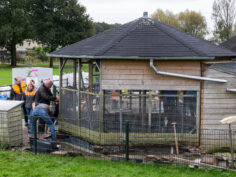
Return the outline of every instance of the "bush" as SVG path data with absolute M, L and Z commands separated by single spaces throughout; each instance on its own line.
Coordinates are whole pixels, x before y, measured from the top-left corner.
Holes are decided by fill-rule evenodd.
M 37 52 L 39 60 L 41 60 L 43 62 L 48 61 L 48 59 L 47 55 L 50 51 L 50 48 L 49 47 L 37 46 L 39 47 L 35 47 L 34 50 Z

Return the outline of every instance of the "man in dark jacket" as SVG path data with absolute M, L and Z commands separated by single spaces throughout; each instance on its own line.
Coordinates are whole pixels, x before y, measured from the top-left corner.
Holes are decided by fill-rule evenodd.
M 36 93 L 35 100 L 35 102 L 36 106 L 41 103 L 45 104 L 50 105 L 50 101 L 59 101 L 59 97 L 54 97 L 52 93 L 51 92 L 50 88 L 52 87 L 53 83 L 52 81 L 46 81 L 43 85 L 39 87 Z
M 40 104 L 45 104 L 49 106 L 50 105 L 50 101 L 57 101 L 57 102 L 59 101 L 59 97 L 54 97 L 52 93 L 51 92 L 50 88 L 52 87 L 53 83 L 52 81 L 46 81 L 43 85 L 39 87 L 36 93 L 35 98 L 35 104 L 36 106 Z M 45 128 L 45 123 L 41 118 L 39 121 L 40 125 L 39 126 L 39 132 L 43 133 Z

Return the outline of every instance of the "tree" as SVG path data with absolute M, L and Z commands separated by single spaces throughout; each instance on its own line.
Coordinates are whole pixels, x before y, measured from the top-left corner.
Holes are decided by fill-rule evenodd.
M 153 15 L 152 13 L 152 18 L 159 21 L 163 23 L 179 29 L 180 28 L 178 20 L 178 15 L 174 14 L 174 13 L 168 10 L 164 11 L 160 9 L 157 9 L 156 12 L 155 11 Z
M 186 10 L 185 12 L 180 12 L 178 16 L 178 18 L 180 29 L 193 35 L 194 36 L 201 38 L 204 38 L 207 33 L 208 35 L 207 24 L 207 23 L 204 16 L 201 15 L 201 13 L 196 13 L 198 12 Z
M 31 1 L 30 12 L 32 15 L 33 22 L 36 35 L 35 34 L 35 39 L 44 45 L 48 47 L 53 51 L 60 47 L 64 47 L 73 43 L 91 36 L 94 34 L 94 30 L 92 21 L 86 13 L 86 8 L 77 3 L 77 0 L 28 0 Z M 50 59 L 50 67 L 54 66 L 53 65 L 53 61 L 54 60 Z
M 27 1 L 28 0 L 0 0 L 0 46 L 6 48 L 10 51 L 11 55 L 11 65 L 15 67 L 17 63 L 16 58 L 16 44 L 21 43 L 26 39 L 30 38 L 32 35 L 32 31 L 31 18 L 26 9 Z
M 213 39 L 216 43 L 221 43 L 231 38 L 233 34 L 235 22 L 236 15 L 236 11 L 235 0 L 215 0 L 213 4 L 213 9 L 212 18 L 214 22 Z
M 173 12 L 169 11 L 168 10 L 164 12 L 163 10 L 159 9 L 152 15 L 152 18 L 157 20 L 161 22 L 176 28 L 188 33 L 192 34 L 192 35 L 197 37 L 204 38 L 205 36 L 208 32 L 207 28 L 207 24 L 204 16 L 200 15 L 202 14 L 194 11 L 192 11 L 186 10 L 186 11 L 175 14 Z
M 104 22 L 95 22 L 94 25 L 95 29 L 95 33 L 97 34 L 109 29 L 114 28 L 119 26 L 121 25 L 117 23 L 113 24 L 109 24 Z

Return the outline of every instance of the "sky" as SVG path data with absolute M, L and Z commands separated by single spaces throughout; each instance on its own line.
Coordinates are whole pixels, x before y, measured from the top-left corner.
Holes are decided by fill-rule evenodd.
M 158 8 L 165 10 L 169 10 L 175 13 L 178 13 L 187 9 L 196 11 L 201 13 L 206 18 L 208 25 L 209 30 L 213 30 L 213 24 L 211 19 L 212 7 L 214 0 L 78 0 L 78 2 L 85 6 L 87 10 L 87 12 L 94 21 L 98 22 L 115 23 L 119 23 L 123 24 L 129 22 L 142 16 L 143 12 L 147 11 L 150 17 Z

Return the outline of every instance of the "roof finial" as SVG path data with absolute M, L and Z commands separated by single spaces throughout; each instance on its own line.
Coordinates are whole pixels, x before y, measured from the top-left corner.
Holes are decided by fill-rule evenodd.
M 143 18 L 148 18 L 148 12 L 143 12 Z

